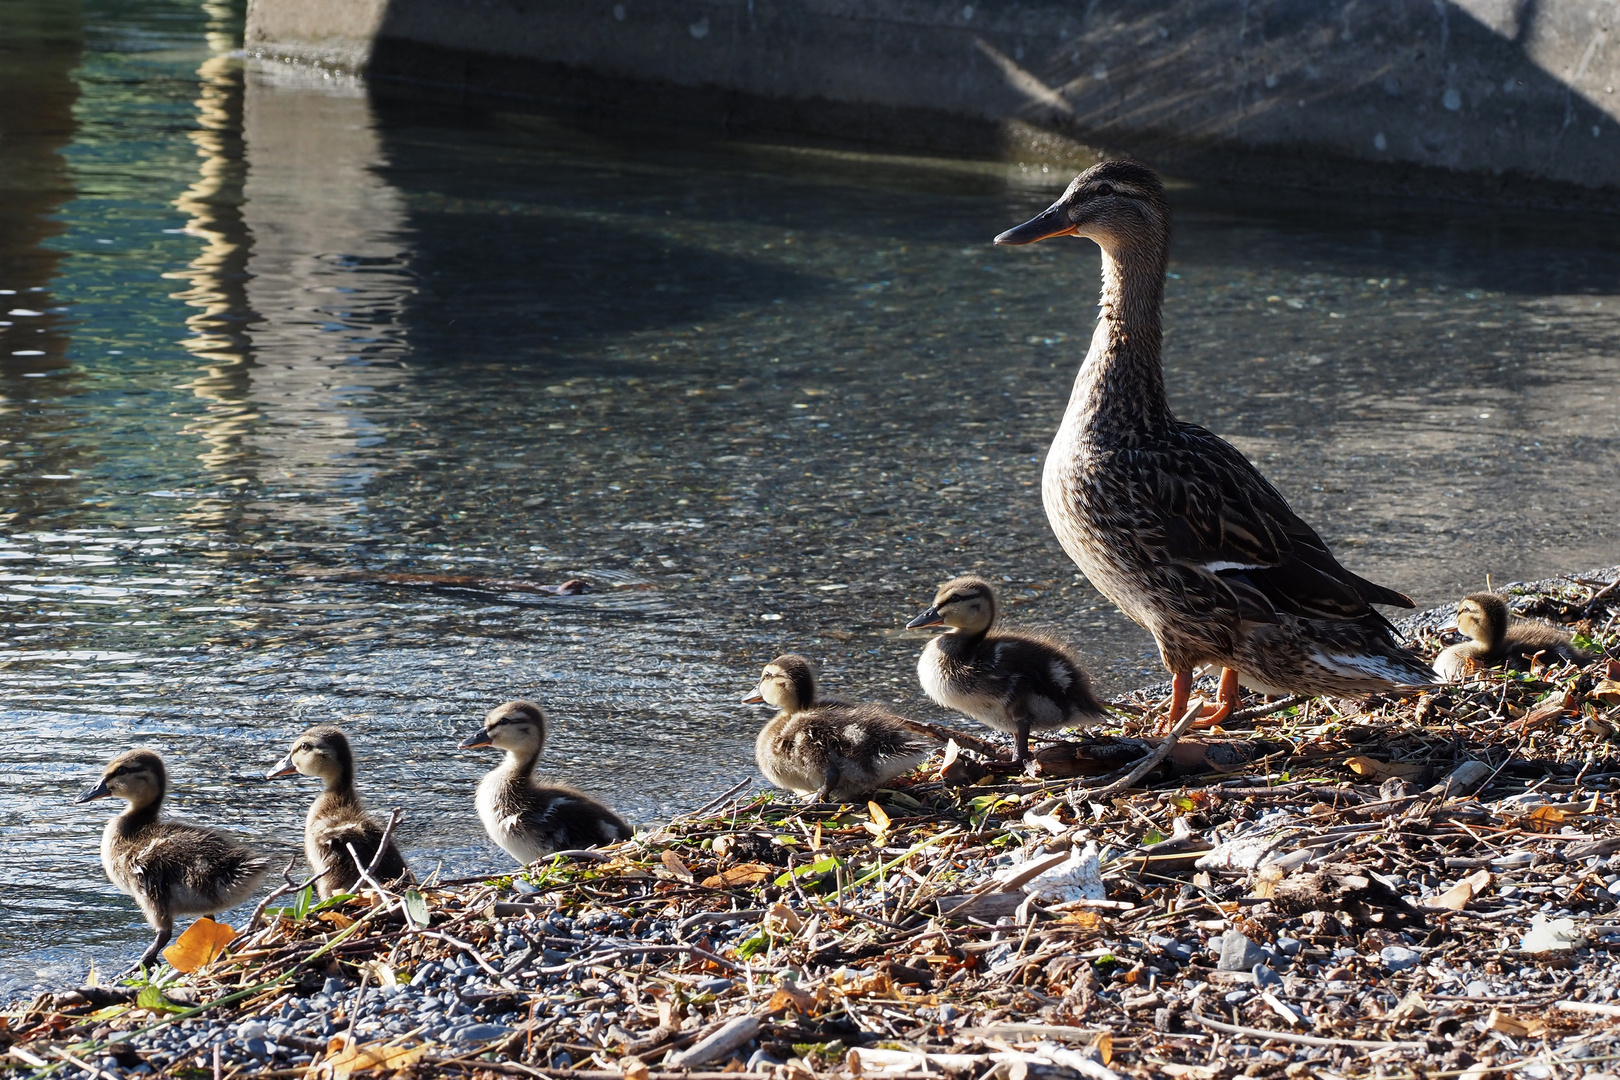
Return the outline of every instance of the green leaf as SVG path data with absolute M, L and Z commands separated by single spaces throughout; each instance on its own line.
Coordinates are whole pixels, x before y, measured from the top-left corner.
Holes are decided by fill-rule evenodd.
M 164 1012 L 184 1012 L 187 1008 L 168 999 L 158 987 L 149 985 L 140 990 L 136 999 L 137 1006 L 148 1010 Z
M 427 928 L 430 924 L 430 913 L 426 900 L 419 891 L 413 888 L 407 890 L 404 894 L 404 904 L 407 917 L 415 928 Z
M 326 899 L 314 905 L 308 909 L 308 914 L 314 914 L 337 907 L 341 906 L 355 899 L 357 894 L 344 894 L 340 893 Z
M 299 893 L 294 906 L 295 913 L 293 917 L 295 921 L 302 921 L 308 914 L 314 895 L 313 884 L 307 886 Z
M 1172 804 L 1183 811 L 1190 812 L 1196 809 L 1196 803 L 1189 797 L 1182 795 L 1175 796 L 1170 800 Z
M 1162 833 L 1155 828 L 1150 828 L 1142 837 L 1141 842 L 1144 846 L 1162 842 L 1165 838 Z
M 831 872 L 840 865 L 839 860 L 831 856 L 825 856 L 808 865 L 799 867 L 779 876 L 774 883 L 777 887 L 784 887 L 790 884 L 794 879 Z
M 760 930 L 749 937 L 740 942 L 736 947 L 736 955 L 741 959 L 746 960 L 761 952 L 768 950 L 770 942 L 770 937 L 764 930 Z

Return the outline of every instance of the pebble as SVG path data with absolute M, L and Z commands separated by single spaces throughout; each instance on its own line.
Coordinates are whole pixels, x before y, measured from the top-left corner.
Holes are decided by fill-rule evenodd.
M 1269 958 L 1267 951 L 1251 942 L 1245 935 L 1233 929 L 1222 937 L 1218 969 L 1225 971 L 1251 971 L 1255 965 L 1267 962 Z
M 1400 946 L 1389 946 L 1382 949 L 1379 955 L 1384 965 L 1393 971 L 1401 971 L 1415 966 L 1422 960 L 1419 952 L 1413 949 Z

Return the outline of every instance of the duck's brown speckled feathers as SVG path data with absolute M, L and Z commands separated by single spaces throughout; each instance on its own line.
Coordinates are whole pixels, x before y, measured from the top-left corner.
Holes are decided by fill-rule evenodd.
M 118 755 L 104 769 L 99 783 L 79 795 L 77 803 L 110 796 L 126 800 L 128 808 L 108 822 L 103 834 L 101 857 L 106 874 L 113 885 L 133 898 L 157 936 L 134 967 L 150 964 L 172 936 L 176 916 L 213 913 L 234 906 L 249 895 L 267 870 L 269 860 L 217 830 L 161 820 L 161 809 L 166 790 L 166 771 L 161 757 L 153 751 L 137 749 Z
M 1000 243 L 1028 243 L 1051 236 L 1078 235 L 1095 240 L 1103 250 L 1102 314 L 1046 462 L 1041 489 L 1049 520 L 1064 549 L 1098 589 L 1155 636 L 1165 665 L 1176 675 L 1176 700 L 1184 704 L 1195 667 L 1217 663 L 1236 675 L 1223 681 L 1223 714 L 1236 700 L 1237 681 L 1270 693 L 1353 694 L 1435 682 L 1436 673 L 1399 643 L 1389 622 L 1370 605 L 1412 606 L 1409 598 L 1345 569 L 1270 483 L 1232 446 L 1198 425 L 1181 422 L 1169 411 L 1161 364 L 1161 316 L 1170 227 L 1169 207 L 1156 175 L 1136 162 L 1110 160 L 1078 176 L 1058 202 L 1040 216 L 997 238 Z
M 351 845 L 366 867 L 370 867 L 385 832 L 385 824 L 367 813 L 356 790 L 354 757 L 348 739 L 338 727 L 320 724 L 303 732 L 294 742 L 290 752 L 268 775 L 274 777 L 299 773 L 323 779 L 325 787 L 312 804 L 306 816 L 304 839 L 305 854 L 313 872 L 320 874 L 315 883 L 322 900 L 341 893 L 352 893 L 360 884 L 360 868 L 348 849 Z M 397 846 L 391 837 L 372 875 L 383 884 L 407 878 L 410 873 Z
M 910 628 L 945 624 L 953 629 L 931 640 L 918 661 L 919 682 L 931 700 L 1015 737 L 1016 761 L 1030 759 L 1029 738 L 1031 731 L 1090 725 L 1106 718 L 1105 708 L 1091 690 L 1090 679 L 1075 656 L 1064 645 L 1046 636 L 995 629 L 998 611 L 994 589 L 985 579 L 966 575 L 940 585 L 931 607 L 909 623 Z
M 901 718 L 877 705 L 849 703 L 818 697 L 813 669 L 804 657 L 786 653 L 765 665 L 759 685 L 744 703 L 766 702 L 781 710 L 756 737 L 756 760 L 763 774 L 776 786 L 823 801 L 847 801 L 870 794 L 881 785 L 916 768 L 937 745 L 927 737 L 910 730 Z
M 629 839 L 634 831 L 618 814 L 571 786 L 538 784 L 532 774 L 549 733 L 549 722 L 540 706 L 528 701 L 511 701 L 495 708 L 486 716 L 483 728 L 460 744 L 464 747 L 493 746 L 506 751 L 506 759 L 479 784 L 475 806 L 492 840 L 523 865 L 558 851 L 593 847 Z
M 1459 602 L 1456 627 L 1472 639 L 1445 649 L 1436 659 L 1435 668 L 1449 681 L 1461 681 L 1484 668 L 1525 661 L 1537 656 L 1547 663 L 1565 661 L 1580 664 L 1590 663 L 1594 656 L 1574 645 L 1569 631 L 1551 624 L 1513 614 L 1505 596 L 1488 592 L 1468 595 Z

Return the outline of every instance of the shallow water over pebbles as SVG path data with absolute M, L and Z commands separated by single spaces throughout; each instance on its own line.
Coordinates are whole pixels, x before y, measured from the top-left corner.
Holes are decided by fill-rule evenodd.
M 1150 642 L 1072 573 L 1039 510 L 1038 469 L 1095 311 L 1096 251 L 1081 241 L 995 251 L 988 238 L 1048 202 L 1066 177 L 1033 169 L 729 143 L 490 111 L 448 111 L 350 82 L 232 60 L 235 13 L 166 0 L 49 5 L 0 0 L 6 35 L 38 46 L 0 56 L 0 124 L 12 147 L 0 166 L 0 465 L 0 696 L 13 753 L 0 782 L 0 985 L 13 989 L 127 963 L 148 933 L 95 864 L 106 804 L 69 803 L 116 748 L 151 743 L 169 758 L 177 812 L 224 824 L 290 856 L 310 789 L 256 781 L 303 724 L 339 720 L 356 736 L 373 805 L 405 807 L 402 836 L 417 868 L 460 873 L 505 866 L 473 816 L 470 787 L 491 759 L 452 747 L 488 706 L 511 696 L 539 697 L 559 722 L 547 767 L 645 821 L 698 803 L 749 773 L 757 714 L 735 705 L 769 657 L 791 647 L 823 663 L 827 687 L 929 715 L 911 671 L 922 637 L 899 629 L 946 576 L 976 569 L 1004 582 L 1010 617 L 1073 639 L 1109 693 L 1159 675 Z M 1614 562 L 1620 410 L 1620 254 L 1614 221 L 1209 188 L 1182 177 L 1167 303 L 1167 372 L 1176 407 L 1248 452 L 1352 566 L 1433 605 L 1484 583 Z M 552 598 L 467 579 L 555 582 L 576 575 L 598 586 L 591 596 Z

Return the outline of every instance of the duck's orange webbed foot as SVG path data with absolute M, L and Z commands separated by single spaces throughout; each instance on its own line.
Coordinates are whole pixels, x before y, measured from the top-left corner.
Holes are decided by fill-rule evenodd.
M 1189 725 L 1190 729 L 1208 729 L 1216 726 L 1228 718 L 1240 702 L 1240 690 L 1237 671 L 1223 667 L 1217 703 L 1205 705 L 1203 714 Z M 1174 676 L 1171 703 L 1165 722 L 1165 729 L 1174 724 L 1185 712 L 1188 707 L 1193 680 L 1192 671 L 1178 673 Z

